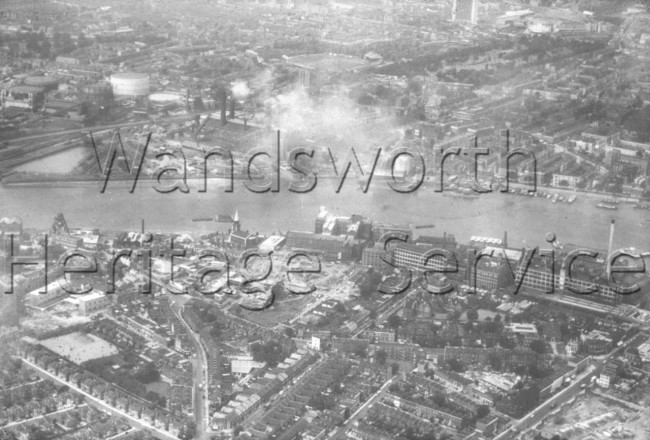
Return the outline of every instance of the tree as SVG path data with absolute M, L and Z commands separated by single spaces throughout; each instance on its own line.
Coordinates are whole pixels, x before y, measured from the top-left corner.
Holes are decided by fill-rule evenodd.
M 371 297 L 373 293 L 377 292 L 378 287 L 381 284 L 382 278 L 381 274 L 373 269 L 371 269 L 359 284 L 359 290 L 361 298 L 367 299 Z
M 77 37 L 77 43 L 78 47 L 85 47 L 91 44 L 82 32 Z
M 393 314 L 389 316 L 388 321 L 388 326 L 394 330 L 397 331 L 397 330 L 401 325 L 401 319 L 397 314 Z
M 316 394 L 309 400 L 308 405 L 313 408 L 317 410 L 321 411 L 333 408 L 335 403 L 333 396 L 320 394 Z
M 486 416 L 490 413 L 490 410 L 488 406 L 486 405 L 479 405 L 477 409 L 477 418 L 481 419 L 482 418 Z
M 180 430 L 178 437 L 182 440 L 189 440 L 194 438 L 196 433 L 196 426 L 193 420 L 189 419 L 188 419 L 185 424 Z
M 66 251 L 65 247 L 59 244 L 51 244 L 53 245 L 48 245 L 47 249 L 48 253 L 48 258 L 52 261 L 58 260 Z
M 541 340 L 537 339 L 530 342 L 529 347 L 530 349 L 538 354 L 543 355 L 546 351 L 546 346 L 544 342 Z
M 487 358 L 489 366 L 495 370 L 500 371 L 502 368 L 502 360 L 500 356 L 496 353 L 489 353 Z
M 475 309 L 468 309 L 466 315 L 468 320 L 473 321 L 474 321 L 478 320 L 479 316 L 478 311 Z
M 450 370 L 456 372 L 462 372 L 464 371 L 464 367 L 462 363 L 457 359 L 453 358 L 451 358 L 447 361 L 447 365 Z
M 544 371 L 538 367 L 538 365 L 534 363 L 530 363 L 528 366 L 528 374 L 532 377 L 536 379 L 540 379 L 544 377 L 546 375 Z
M 375 354 L 375 362 L 376 362 L 380 365 L 385 365 L 388 357 L 388 355 L 386 351 L 382 349 L 379 349 Z
M 441 393 L 435 393 L 432 399 L 435 404 L 440 407 L 441 406 L 445 406 L 446 402 L 446 397 Z
M 495 334 L 499 333 L 502 329 L 502 324 L 499 322 L 494 321 L 490 322 L 489 321 L 484 323 L 483 327 L 483 331 L 490 334 Z
M 398 374 L 400 367 L 398 363 L 396 362 L 395 362 L 391 364 L 391 374 L 394 375 Z
M 139 382 L 144 383 L 142 384 L 147 384 L 158 381 L 160 378 L 160 372 L 158 371 L 153 363 L 147 363 L 139 372 L 135 374 L 134 378 Z
M 361 345 L 358 345 L 353 351 L 353 353 L 360 358 L 361 358 L 365 359 L 367 356 L 367 351 L 365 347 Z
M 284 354 L 281 345 L 276 341 L 270 341 L 266 343 L 262 343 L 254 344 L 251 348 L 251 352 L 255 361 L 260 362 L 265 362 L 274 367 L 279 362 L 284 359 Z

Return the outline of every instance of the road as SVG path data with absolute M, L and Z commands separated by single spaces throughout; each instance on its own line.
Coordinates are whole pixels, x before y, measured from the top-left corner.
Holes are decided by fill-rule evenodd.
M 560 391 L 542 404 L 514 425 L 518 431 L 525 432 L 529 430 L 542 421 L 554 408 L 558 408 L 578 395 L 583 389 L 581 384 L 588 384 L 593 376 L 600 372 L 602 365 L 592 365 L 568 386 Z
M 5 143 L 9 145 L 26 141 L 46 139 L 72 134 L 83 134 L 91 132 L 95 133 L 98 132 L 121 128 L 141 126 L 151 124 L 159 124 L 161 123 L 185 119 L 190 120 L 197 115 L 205 115 L 211 112 L 202 112 L 192 113 L 153 120 L 148 119 L 141 121 L 125 122 L 114 124 L 110 124 L 99 126 L 94 126 L 60 131 L 56 131 L 35 135 L 30 135 L 6 140 Z
M 409 296 L 413 295 L 418 289 L 412 289 L 405 293 L 401 295 L 401 298 L 392 305 L 386 310 L 377 316 L 376 320 L 370 320 L 366 323 L 358 327 L 356 333 L 351 337 L 355 338 L 359 337 L 364 331 L 370 327 L 371 323 L 382 323 L 386 321 L 390 315 L 398 312 L 404 305 Z
M 81 405 L 75 405 L 64 408 L 50 413 L 37 415 L 28 419 L 17 420 L 9 423 L 3 426 L 3 428 L 9 428 L 18 426 L 27 423 L 33 422 L 39 419 L 45 419 L 56 415 L 75 410 L 82 407 L 86 407 L 88 404 L 83 404 Z
M 310 380 L 312 371 L 313 371 L 329 359 L 326 355 L 321 354 L 320 358 L 309 366 L 295 378 L 286 384 L 279 393 L 277 393 L 273 396 L 261 407 L 250 416 L 246 418 L 242 426 L 246 429 L 252 427 L 262 419 L 288 396 L 292 395 L 294 390 L 298 390 L 305 385 L 305 382 Z
M 173 311 L 185 327 L 194 347 L 194 353 L 198 356 L 194 360 L 193 379 L 194 417 L 196 425 L 196 439 L 208 439 L 211 433 L 209 426 L 209 400 L 207 391 L 208 383 L 208 369 L 207 354 L 198 333 L 195 333 L 184 319 L 182 315 L 182 310 L 184 306 L 180 301 L 176 300 L 171 302 L 171 307 Z
M 101 400 L 82 390 L 72 383 L 66 382 L 35 364 L 26 359 L 21 357 L 21 361 L 26 365 L 46 376 L 55 382 L 68 387 L 75 392 L 84 396 L 88 402 L 116 416 L 124 418 L 133 426 L 147 432 L 161 440 L 178 440 L 176 436 L 172 435 L 171 433 L 155 427 L 120 410 L 107 404 Z
M 598 358 L 592 358 L 592 364 L 567 387 L 541 404 L 525 417 L 516 422 L 509 428 L 493 440 L 511 440 L 517 438 L 523 438 L 525 434 L 546 418 L 553 409 L 560 407 L 578 395 L 583 389 L 582 384 L 588 385 L 591 381 L 592 377 L 599 375 L 605 365 L 614 357 L 628 346 L 634 340 L 634 336 L 626 340 L 609 354 Z
M 396 379 L 396 376 L 393 376 L 374 394 L 359 408 L 353 413 L 343 425 L 329 434 L 329 438 L 334 439 L 343 438 L 346 431 L 351 427 L 360 419 L 364 418 L 372 405 L 377 401 Z

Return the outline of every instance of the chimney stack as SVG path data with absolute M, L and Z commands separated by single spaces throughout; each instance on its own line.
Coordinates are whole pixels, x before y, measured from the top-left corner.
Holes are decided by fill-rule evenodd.
M 141 233 L 144 234 L 145 232 L 145 220 L 143 219 L 141 219 Z
M 612 255 L 613 249 L 613 245 L 615 229 L 615 220 L 613 219 L 611 220 L 610 231 L 609 244 L 608 249 L 608 253 L 607 258 L 608 258 Z M 609 279 L 611 273 L 611 269 L 610 264 L 607 264 L 607 278 Z
M 227 94 L 225 89 L 224 88 L 221 92 L 221 121 L 222 125 L 226 125 L 227 121 L 226 117 L 227 113 L 226 111 L 227 103 Z

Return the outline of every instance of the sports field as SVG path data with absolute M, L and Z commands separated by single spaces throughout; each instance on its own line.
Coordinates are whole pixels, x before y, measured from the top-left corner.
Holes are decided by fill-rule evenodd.
M 117 354 L 119 351 L 114 345 L 94 335 L 77 332 L 41 341 L 41 345 L 49 349 L 75 363 L 78 364 L 91 360 L 106 357 Z

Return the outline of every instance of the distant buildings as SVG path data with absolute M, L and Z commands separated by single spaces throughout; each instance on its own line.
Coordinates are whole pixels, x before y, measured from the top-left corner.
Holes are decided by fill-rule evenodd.
M 19 295 L 17 292 L 10 294 L 6 294 L 5 292 L 9 287 L 4 280 L 0 279 L 0 320 L 1 326 L 11 327 L 19 325 L 19 315 L 18 311 Z
M 42 110 L 45 102 L 45 96 L 44 89 L 39 87 L 20 85 L 4 91 L 2 95 L 2 102 L 3 108 L 17 108 L 35 112 Z
M 237 211 L 233 220 L 233 226 L 231 232 L 229 236 L 228 241 L 232 247 L 239 249 L 249 249 L 255 247 L 258 243 L 259 238 L 257 234 L 252 233 L 246 230 L 242 230 L 239 215 Z
M 334 215 L 327 212 L 324 207 L 322 208 L 315 221 L 315 232 L 299 231 L 288 231 L 286 239 L 287 247 L 294 249 L 308 250 L 318 253 L 328 260 L 357 260 L 361 259 L 363 251 L 372 238 L 372 225 L 368 219 L 359 215 L 354 215 L 347 217 Z
M 23 224 L 21 220 L 17 218 L 4 217 L 0 219 L 0 235 L 7 234 L 7 235 L 12 234 L 18 234 L 16 235 L 22 234 Z
M 464 21 L 468 22 L 472 24 L 477 24 L 478 20 L 478 0 L 453 0 L 452 9 L 452 21 Z
M 346 246 L 349 242 L 346 236 L 339 236 L 316 234 L 304 231 L 289 231 L 287 235 L 287 244 L 289 248 L 296 249 L 301 249 L 319 252 L 328 260 L 335 260 L 348 259 L 350 254 L 349 250 L 349 246 Z
M 282 389 L 286 384 L 303 371 L 317 359 L 314 352 L 306 350 L 299 350 L 277 367 L 251 383 L 248 390 L 239 394 L 218 412 L 214 414 L 213 423 L 214 429 L 232 429 L 237 426 L 265 402 Z
M 94 291 L 88 294 L 80 295 L 78 299 L 79 303 L 79 311 L 82 315 L 87 316 L 98 311 L 103 309 L 109 306 L 112 302 L 110 296 L 108 296 L 103 292 Z

